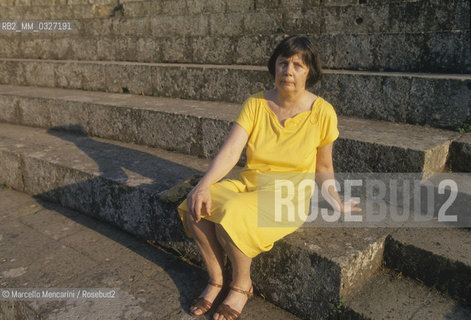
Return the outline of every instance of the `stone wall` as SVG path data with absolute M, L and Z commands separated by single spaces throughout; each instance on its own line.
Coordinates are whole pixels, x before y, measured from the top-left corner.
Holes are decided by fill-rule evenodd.
M 0 19 L 70 19 L 75 21 L 76 31 L 72 34 L 52 34 L 40 33 L 0 34 L 0 57 L 56 59 L 101 60 L 219 64 L 227 65 L 234 64 L 264 65 L 274 45 L 288 34 L 300 33 L 309 35 L 318 46 L 324 67 L 334 69 L 382 71 L 469 73 L 471 68 L 469 1 L 463 0 L 438 1 L 348 0 L 281 0 L 277 1 L 259 0 L 191 0 L 129 1 L 83 1 L 67 0 L 29 1 L 9 0 L 0 13 Z

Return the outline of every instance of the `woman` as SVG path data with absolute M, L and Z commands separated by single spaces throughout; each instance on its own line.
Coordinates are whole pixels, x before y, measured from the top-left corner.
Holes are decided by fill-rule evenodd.
M 236 319 L 253 291 L 250 268 L 253 257 L 272 248 L 274 242 L 295 231 L 300 224 L 276 228 L 257 227 L 257 215 L 266 217 L 270 213 L 266 206 L 257 206 L 257 197 L 262 193 L 257 178 L 260 173 L 299 173 L 315 172 L 324 174 L 315 176 L 321 186 L 326 179 L 333 178 L 332 145 L 338 136 L 337 119 L 334 109 L 328 102 L 305 89 L 321 79 L 321 67 L 318 54 L 308 38 L 301 36 L 292 36 L 283 40 L 276 48 L 267 65 L 275 80 L 275 88 L 255 94 L 245 102 L 224 144 L 204 176 L 188 195 L 186 199 L 178 208 L 187 235 L 194 238 L 206 265 L 210 279 L 208 285 L 190 308 L 191 314 L 197 316 L 206 313 L 211 307 L 223 284 L 223 252 L 227 253 L 233 271 L 229 294 L 215 312 L 213 320 Z M 219 182 L 236 164 L 246 143 L 247 147 L 247 164 L 237 179 L 226 179 Z M 334 189 L 330 189 L 330 203 L 341 212 L 362 210 L 352 202 L 342 202 Z

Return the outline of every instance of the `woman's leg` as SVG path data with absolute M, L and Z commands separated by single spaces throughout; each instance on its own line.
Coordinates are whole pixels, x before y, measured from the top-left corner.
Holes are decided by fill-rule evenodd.
M 247 256 L 237 247 L 224 229 L 220 224 L 215 224 L 217 239 L 227 254 L 232 266 L 232 286 L 247 291 L 251 288 L 252 284 L 250 276 L 250 269 L 252 258 Z M 233 309 L 239 312 L 241 312 L 247 300 L 247 296 L 234 290 L 231 290 L 223 303 L 228 305 Z M 225 320 L 224 316 L 217 313 L 215 313 L 213 319 L 216 320 Z
M 223 284 L 224 255 L 220 244 L 217 239 L 215 231 L 215 223 L 204 219 L 201 219 L 198 223 L 194 222 L 191 216 L 187 212 L 187 224 L 202 255 L 204 261 L 207 268 L 210 280 L 218 284 Z M 215 299 L 221 289 L 210 285 L 207 285 L 205 289 L 200 296 L 211 302 Z M 201 314 L 201 310 L 189 310 L 197 315 Z

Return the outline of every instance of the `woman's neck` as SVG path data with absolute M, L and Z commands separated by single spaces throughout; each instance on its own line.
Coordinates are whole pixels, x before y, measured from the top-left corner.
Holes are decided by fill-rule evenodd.
M 301 92 L 294 92 L 286 93 L 282 92 L 276 88 L 275 87 L 275 92 L 277 104 L 282 108 L 286 110 L 289 110 L 299 108 L 299 106 L 303 104 L 302 101 L 304 100 L 305 96 L 305 89 Z

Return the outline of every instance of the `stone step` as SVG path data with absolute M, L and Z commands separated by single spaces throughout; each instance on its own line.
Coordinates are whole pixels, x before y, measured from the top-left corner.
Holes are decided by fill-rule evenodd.
M 458 139 L 452 143 L 450 150 L 450 161 L 449 165 L 454 171 L 471 172 L 471 133 L 465 133 Z M 471 126 L 467 127 L 468 132 L 471 131 Z M 459 154 L 459 156 L 455 155 Z
M 120 6 L 112 8 L 117 2 L 107 2 L 90 5 L 44 6 L 7 7 L 3 19 L 73 19 L 76 32 L 72 33 L 0 33 L 0 57 L 7 58 L 101 60 L 122 60 L 126 61 L 265 65 L 276 43 L 288 34 L 300 33 L 309 35 L 316 43 L 325 67 L 337 69 L 404 71 L 415 72 L 471 73 L 471 56 L 469 44 L 469 2 L 462 0 L 432 3 L 427 1 L 380 3 L 348 5 L 329 3 L 319 3 L 291 1 L 286 2 L 264 1 L 194 1 L 181 0 L 165 2 L 145 1 L 124 3 Z M 409 50 L 402 50 L 405 45 Z
M 157 147 L 182 153 L 213 159 L 229 131 L 232 121 L 236 118 L 240 108 L 240 104 L 195 101 L 75 90 L 11 86 L 0 86 L 0 121 L 23 125 L 47 128 L 61 127 L 69 130 L 85 132 L 93 136 Z M 459 137 L 459 133 L 425 127 L 351 118 L 340 116 L 339 121 L 340 137 L 334 148 L 334 161 L 337 172 L 441 172 L 445 167 L 451 141 Z M 240 163 L 244 165 L 245 156 Z
M 66 207 L 105 221 L 141 238 L 154 239 L 201 264 L 194 242 L 186 238 L 175 207 L 191 188 L 185 187 L 187 192 L 173 193 L 169 189 L 193 174 L 207 169 L 210 161 L 155 149 L 57 131 L 4 124 L 0 124 L 0 183 L 42 199 L 56 202 Z M 325 319 L 334 315 L 340 296 L 347 296 L 364 282 L 381 264 L 385 239 L 391 228 L 321 228 L 317 229 L 305 227 L 279 241 L 271 251 L 255 258 L 252 268 L 253 278 L 257 290 L 270 301 L 306 319 Z
M 463 305 L 440 293 L 402 276 L 386 270 L 384 270 L 371 277 L 368 281 L 362 288 L 353 295 L 345 299 L 339 310 L 345 310 L 344 316 L 340 319 L 362 319 L 366 320 L 387 319 L 395 320 L 412 319 L 450 319 L 463 320 L 471 318 L 471 307 L 468 305 Z
M 155 239 L 162 245 L 175 250 L 196 262 L 201 263 L 194 244 L 185 237 L 175 206 L 183 199 L 191 186 L 179 183 L 193 174 L 206 171 L 210 161 L 156 149 L 58 131 L 4 124 L 0 124 L 0 184 L 6 184 L 20 191 L 54 202 L 107 222 L 144 239 Z M 314 228 L 307 225 L 276 243 L 272 250 L 254 259 L 252 273 L 257 290 L 269 301 L 306 319 L 323 319 L 336 316 L 343 299 L 356 299 L 356 293 L 381 266 L 383 255 L 387 255 L 386 239 L 399 233 L 399 227 L 363 228 Z M 345 305 L 355 312 L 364 312 L 351 304 Z M 377 296 L 378 292 L 371 292 L 370 302 Z M 229 176 L 235 177 L 239 168 L 235 168 Z M 457 240 L 464 241 L 470 238 L 465 235 Z M 385 308 L 390 302 L 382 300 Z M 175 192 L 177 183 L 180 187 L 180 191 Z M 381 296 L 389 292 L 382 291 Z M 465 260 L 469 258 L 465 252 Z
M 401 273 L 405 276 L 419 280 L 428 286 L 443 292 L 461 302 L 471 305 L 471 229 L 441 228 L 401 228 L 391 233 L 386 241 L 384 258 L 386 267 Z
M 123 62 L 4 59 L 0 59 L 0 84 L 28 86 L 57 87 L 98 91 L 119 92 L 198 100 L 210 100 L 242 103 L 251 93 L 273 87 L 273 80 L 265 67 L 231 65 L 233 66 L 182 64 L 167 64 Z M 323 81 L 311 89 L 333 104 L 337 112 L 342 115 L 404 123 L 427 125 L 435 127 L 455 129 L 460 126 L 469 125 L 471 109 L 471 75 L 430 74 L 418 73 L 367 72 L 340 70 L 326 70 Z
M 49 20 L 68 19 L 75 20 L 105 18 L 136 18 L 149 17 L 157 21 L 172 18 L 175 25 L 185 19 L 193 19 L 198 15 L 210 24 L 216 20 L 218 16 L 225 18 L 234 28 L 233 32 L 252 33 L 283 32 L 291 34 L 301 31 L 312 34 L 322 33 L 333 34 L 342 33 L 351 34 L 374 33 L 415 33 L 465 30 L 469 30 L 469 2 L 462 0 L 453 0 L 445 2 L 413 1 L 375 1 L 371 3 L 358 4 L 357 0 L 342 3 L 338 1 L 323 1 L 322 3 L 309 0 L 303 1 L 263 1 L 243 0 L 233 1 L 183 0 L 161 1 L 119 1 L 106 1 L 65 4 L 59 2 L 39 0 L 27 6 L 14 6 L 2 2 L 0 16 L 1 20 L 30 20 L 45 19 Z M 215 34 L 222 31 L 212 27 L 209 32 Z M 172 29 L 186 27 L 184 23 Z
M 117 1 L 110 1 L 109 3 L 79 4 L 67 4 L 65 0 L 61 3 L 53 0 L 47 2 L 43 0 L 36 1 L 22 5 L 17 5 L 11 4 L 7 2 L 6 4 L 4 0 L 0 5 L 1 9 L 0 19 L 5 20 L 36 20 L 40 19 L 49 20 L 68 20 L 79 19 L 102 18 L 109 18 L 113 13 L 115 8 L 118 6 Z
M 37 32 L 0 33 L 0 58 L 127 61 L 184 63 L 265 65 L 277 43 L 288 34 L 270 31 L 266 34 L 246 32 L 240 35 L 231 34 L 233 27 L 214 26 L 215 32 L 208 32 L 209 22 L 197 15 L 192 18 L 183 17 L 179 21 L 167 16 L 155 22 L 151 18 L 74 20 L 74 32 L 53 33 Z M 462 30 L 412 33 L 394 33 L 390 32 L 349 34 L 341 33 L 314 33 L 307 29 L 299 28 L 298 33 L 307 33 L 317 46 L 324 68 L 357 70 L 450 73 L 466 74 L 471 72 L 471 58 L 469 41 L 470 30 Z M 223 24 L 227 21 L 217 17 L 218 23 Z M 182 24 L 186 27 L 183 29 L 175 29 Z M 407 45 L 408 50 L 400 50 Z
M 190 319 L 189 308 L 193 299 L 199 295 L 205 286 L 207 275 L 205 271 L 182 261 L 182 257 L 172 255 L 153 244 L 141 240 L 108 224 L 50 202 L 40 200 L 7 188 L 0 188 L 0 254 L 1 258 L 0 291 L 14 292 L 14 287 L 29 292 L 34 288 L 47 288 L 51 291 L 61 288 L 69 288 L 68 293 L 75 292 L 72 299 L 28 299 L 22 300 L 2 297 L 0 301 L 0 319 L 5 320 L 36 319 L 126 319 L 153 320 L 157 319 L 174 320 Z M 269 303 L 255 292 L 255 296 L 244 307 L 242 319 L 300 320 L 301 319 Z M 96 288 L 116 289 L 114 299 L 83 299 L 75 294 L 79 291 L 73 288 Z M 202 319 L 212 319 L 211 315 L 227 294 L 224 288 L 209 314 Z

